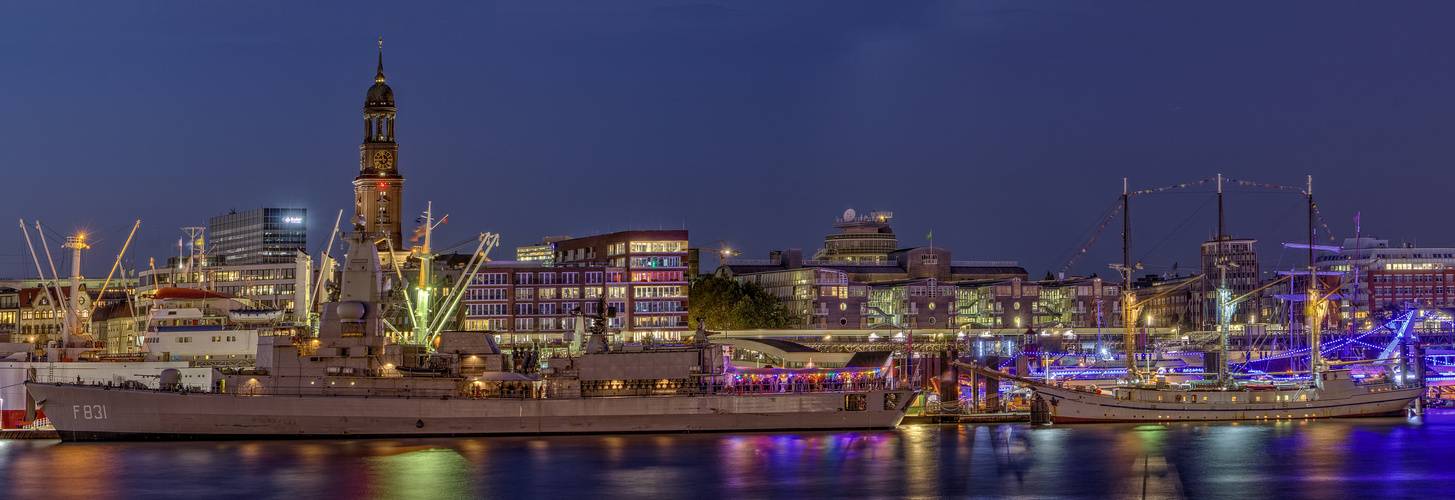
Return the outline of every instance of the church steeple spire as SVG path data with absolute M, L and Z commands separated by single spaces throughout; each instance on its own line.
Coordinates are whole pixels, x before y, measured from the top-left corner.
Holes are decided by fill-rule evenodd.
M 401 203 L 403 178 L 398 171 L 398 146 L 395 142 L 395 119 L 396 109 L 392 90 L 385 82 L 382 60 L 382 39 L 380 39 L 378 67 L 374 83 L 367 92 L 363 112 L 364 137 L 360 149 L 359 174 L 354 181 L 356 204 L 356 215 L 363 219 L 367 232 L 388 238 L 389 243 L 380 243 L 379 250 L 403 250 Z
M 383 71 L 382 54 L 382 36 L 379 40 L 379 57 L 378 68 L 375 80 L 376 83 L 385 83 L 385 76 Z

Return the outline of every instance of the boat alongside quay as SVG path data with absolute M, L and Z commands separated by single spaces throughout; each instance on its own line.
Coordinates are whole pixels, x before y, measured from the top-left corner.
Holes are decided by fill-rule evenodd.
M 1410 403 L 1424 392 L 1424 385 L 1401 386 L 1386 378 L 1364 381 L 1354 380 L 1350 370 L 1323 370 L 1312 382 L 1292 384 L 1236 384 L 1228 386 L 1156 383 L 1149 387 L 1125 386 L 1103 389 L 1079 387 L 1060 387 L 1042 384 L 1033 386 L 1037 394 L 1047 400 L 1052 423 L 1214 420 L 1254 420 L 1392 416 L 1402 415 Z
M 390 343 L 380 318 L 381 274 L 373 236 L 358 225 L 347 237 L 351 243 L 338 302 L 324 304 L 318 337 L 261 336 L 258 340 L 256 369 L 216 370 L 213 387 L 189 387 L 173 372 L 163 372 L 159 391 L 94 385 L 26 383 L 26 387 L 44 410 L 64 441 L 439 436 L 530 434 L 868 429 L 887 429 L 898 425 L 914 398 L 913 390 L 894 388 L 881 367 L 777 373 L 746 384 L 733 374 L 720 345 L 711 344 L 701 328 L 691 345 L 629 348 L 607 345 L 604 324 L 612 312 L 600 302 L 589 340 L 579 354 L 536 361 L 533 356 L 502 352 L 488 332 L 440 332 L 434 353 L 424 345 Z
M 1292 274 L 1236 298 L 1227 285 L 1227 270 L 1235 266 L 1218 251 L 1216 263 L 1219 273 L 1217 299 L 1219 345 L 1215 366 L 1204 366 L 1205 380 L 1169 380 L 1169 375 L 1137 366 L 1133 353 L 1126 354 L 1125 377 L 1104 388 L 1093 385 L 1075 385 L 1069 381 L 1054 383 L 1001 373 L 991 368 L 960 364 L 988 376 L 1015 380 L 1036 391 L 1031 420 L 1049 423 L 1256 420 L 1389 416 L 1400 415 L 1426 391 L 1419 349 L 1405 344 L 1404 336 L 1386 350 L 1383 359 L 1330 362 L 1323 358 L 1319 330 L 1323 308 L 1330 294 L 1321 293 L 1314 269 L 1313 206 L 1311 179 L 1306 193 L 1310 217 L 1309 266 L 1305 294 L 1294 298 L 1304 304 L 1308 345 L 1308 379 L 1286 382 L 1238 379 L 1230 367 L 1229 322 L 1236 305 L 1277 282 L 1292 278 Z M 1131 326 L 1139 310 L 1148 300 L 1139 305 L 1130 293 L 1124 290 L 1126 346 L 1134 345 Z M 1219 241 L 1225 241 L 1222 220 L 1222 176 L 1218 175 Z M 1368 364 L 1374 370 L 1364 370 L 1364 378 L 1356 379 L 1353 371 L 1341 365 Z M 1119 266 L 1125 282 L 1130 283 L 1133 265 L 1128 259 Z

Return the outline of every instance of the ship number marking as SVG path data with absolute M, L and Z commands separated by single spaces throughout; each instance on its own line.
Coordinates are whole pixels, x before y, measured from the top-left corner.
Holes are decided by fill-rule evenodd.
M 78 419 L 95 420 L 108 418 L 105 405 L 73 405 L 73 419 Z

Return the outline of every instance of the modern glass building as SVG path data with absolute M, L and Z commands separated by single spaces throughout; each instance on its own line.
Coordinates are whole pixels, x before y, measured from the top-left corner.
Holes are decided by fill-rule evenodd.
M 306 208 L 261 208 L 210 218 L 209 231 L 212 239 L 208 254 L 223 258 L 224 264 L 235 265 L 290 263 L 294 261 L 295 250 L 306 250 Z

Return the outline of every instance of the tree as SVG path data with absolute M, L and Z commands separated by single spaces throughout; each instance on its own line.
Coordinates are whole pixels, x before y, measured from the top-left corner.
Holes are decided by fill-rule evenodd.
M 792 314 L 777 298 L 756 284 L 744 283 L 714 275 L 710 275 L 694 280 L 689 289 L 689 315 L 693 321 L 702 320 L 708 329 L 719 330 L 734 330 L 776 328 L 787 328 L 795 322 Z

